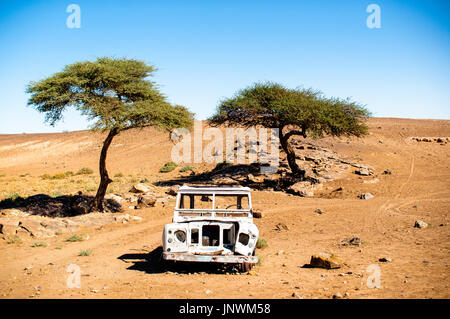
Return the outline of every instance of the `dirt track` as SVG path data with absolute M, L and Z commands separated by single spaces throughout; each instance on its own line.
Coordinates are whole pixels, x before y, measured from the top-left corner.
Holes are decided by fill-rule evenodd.
M 324 139 L 318 143 L 374 167 L 379 183 L 370 184 L 350 172 L 344 178 L 324 184 L 323 197 L 305 198 L 273 192 L 253 192 L 253 205 L 264 212 L 264 218 L 254 220 L 269 246 L 256 252 L 263 259 L 253 275 L 222 273 L 197 267 L 189 267 L 187 271 L 181 266 L 164 272 L 151 257 L 161 243 L 162 226 L 171 220 L 172 212 L 170 205 L 164 208 L 148 208 L 132 213 L 144 217 L 142 222 L 108 225 L 100 229 L 84 229 L 81 233 L 90 236 L 87 241 L 70 243 L 64 241 L 66 234 L 45 240 L 48 247 L 29 247 L 36 239 L 25 239 L 22 244 L 9 244 L 0 239 L 0 298 L 291 298 L 294 291 L 306 298 L 330 298 L 338 292 L 351 298 L 450 298 L 449 262 L 450 162 L 450 143 L 414 142 L 409 137 L 450 137 L 450 121 L 391 119 L 370 119 L 371 135 L 363 139 Z M 0 136 L 0 174 L 6 174 L 0 180 L 0 194 L 42 192 L 41 185 L 34 185 L 34 179 L 20 180 L 17 175 L 27 173 L 34 175 L 77 169 L 81 166 L 96 167 L 102 135 L 85 132 Z M 169 161 L 171 144 L 165 134 L 150 129 L 121 135 L 115 140 L 108 156 L 108 166 L 111 172 L 150 176 L 153 181 L 171 177 L 157 172 L 164 162 Z M 323 251 L 335 253 L 343 259 L 347 266 L 334 270 L 301 268 L 313 254 Z M 67 268 L 70 263 L 81 267 L 81 288 L 66 288 Z M 381 289 L 367 288 L 367 266 L 377 263 L 381 270 Z M 350 237 L 361 237 L 362 246 L 341 246 L 339 242 Z M 415 220 L 422 220 L 432 225 L 424 229 L 413 228 Z M 359 200 L 357 194 L 371 192 L 375 197 L 369 200 Z M 91 249 L 92 255 L 85 257 L 77 256 L 81 249 Z M 339 196 L 326 196 L 339 186 L 344 189 Z M 276 230 L 277 223 L 284 223 L 290 230 Z M 377 260 L 382 257 L 391 258 L 392 262 L 382 263 Z M 386 169 L 392 170 L 391 176 L 381 174 Z M 320 208 L 324 214 L 314 213 Z

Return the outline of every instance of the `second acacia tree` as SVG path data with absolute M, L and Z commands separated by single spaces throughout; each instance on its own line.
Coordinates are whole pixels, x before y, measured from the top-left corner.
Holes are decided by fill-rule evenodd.
M 307 136 L 320 137 L 324 135 L 335 136 L 362 136 L 369 132 L 364 120 L 371 114 L 364 107 L 349 99 L 327 98 L 319 91 L 308 89 L 290 89 L 276 83 L 258 83 L 239 91 L 232 97 L 221 101 L 215 114 L 208 121 L 213 125 L 238 126 L 246 127 L 259 126 L 279 129 L 280 144 L 286 155 L 289 166 L 293 174 L 303 180 L 306 171 L 298 166 L 295 153 L 289 142 L 290 138 L 295 135 L 306 138 Z

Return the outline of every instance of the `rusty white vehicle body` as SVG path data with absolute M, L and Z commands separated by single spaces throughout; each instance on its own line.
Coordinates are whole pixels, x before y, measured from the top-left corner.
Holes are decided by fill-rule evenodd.
M 196 262 L 237 263 L 242 271 L 249 271 L 252 265 L 258 262 L 258 258 L 254 255 L 259 234 L 258 228 L 253 222 L 250 187 L 199 187 L 181 186 L 178 191 L 172 223 L 165 225 L 163 233 L 163 258 L 166 260 Z

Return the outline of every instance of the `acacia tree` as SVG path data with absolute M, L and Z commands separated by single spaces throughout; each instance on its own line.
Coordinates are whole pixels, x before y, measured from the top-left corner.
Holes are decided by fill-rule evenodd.
M 239 91 L 232 97 L 221 101 L 215 114 L 209 119 L 209 123 L 214 126 L 222 125 L 229 126 L 241 126 L 245 127 L 260 126 L 279 129 L 279 137 L 282 148 L 286 154 L 288 163 L 293 174 L 303 180 L 306 171 L 301 169 L 296 162 L 295 153 L 289 142 L 290 137 L 297 135 L 304 138 L 308 136 L 321 137 L 325 135 L 334 136 L 355 136 L 359 137 L 367 134 L 368 130 L 364 120 L 370 115 L 369 111 L 362 106 L 348 99 L 327 98 L 319 91 L 311 89 L 289 89 L 277 83 L 268 82 L 264 83 L 257 83 Z
M 99 58 L 95 61 L 79 62 L 66 66 L 63 71 L 37 82 L 31 82 L 26 89 L 32 95 L 27 104 L 33 106 L 40 112 L 45 113 L 46 122 L 53 126 L 63 117 L 63 113 L 68 107 L 73 107 L 94 122 L 91 129 L 104 131 L 108 133 L 101 150 L 99 163 L 100 183 L 95 197 L 90 205 L 89 211 L 97 210 L 103 212 L 103 201 L 108 185 L 113 181 L 109 178 L 106 166 L 106 158 L 108 149 L 114 137 L 121 132 L 134 128 L 142 128 L 148 126 L 156 126 L 167 130 L 177 127 L 189 127 L 193 120 L 193 114 L 182 106 L 169 104 L 153 82 L 146 79 L 154 73 L 154 67 L 138 60 L 126 59 Z

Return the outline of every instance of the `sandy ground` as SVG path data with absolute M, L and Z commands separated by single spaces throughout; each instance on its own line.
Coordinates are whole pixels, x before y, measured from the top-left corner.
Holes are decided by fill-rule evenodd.
M 27 238 L 20 244 L 9 244 L 0 239 L 0 298 L 292 298 L 294 292 L 306 298 L 330 298 L 338 292 L 349 298 L 450 298 L 449 240 L 450 182 L 450 144 L 415 142 L 408 137 L 450 137 L 450 121 L 374 118 L 369 121 L 371 134 L 363 139 L 324 139 L 317 143 L 373 167 L 378 183 L 362 183 L 366 180 L 350 172 L 342 178 L 325 184 L 321 197 L 305 198 L 273 192 L 254 191 L 253 205 L 264 212 L 263 219 L 255 219 L 261 235 L 268 241 L 268 248 L 256 250 L 262 261 L 251 274 L 222 273 L 199 267 L 178 266 L 169 272 L 152 266 L 151 253 L 160 245 L 163 225 L 171 221 L 172 207 L 146 208 L 132 214 L 143 217 L 143 221 L 86 229 L 79 232 L 90 238 L 81 242 L 65 242 L 66 233 L 46 240 L 48 247 L 30 247 L 37 239 Z M 0 199 L 10 193 L 31 194 L 44 192 L 36 176 L 46 173 L 52 174 L 87 167 L 96 168 L 103 134 L 83 131 L 57 134 L 0 135 Z M 178 173 L 161 174 L 157 171 L 170 157 L 171 144 L 166 134 L 150 129 L 122 134 L 114 141 L 108 156 L 108 166 L 112 175 L 118 172 L 137 177 L 146 176 L 153 182 L 173 177 Z M 343 268 L 331 270 L 303 268 L 312 255 L 322 251 L 336 254 L 346 263 Z M 72 263 L 81 268 L 81 288 L 67 288 L 68 267 Z M 371 273 L 369 265 L 379 265 L 381 288 L 368 288 L 367 281 Z M 361 238 L 362 246 L 340 246 L 342 240 L 355 236 Z M 431 225 L 425 229 L 413 228 L 415 220 L 423 220 Z M 359 200 L 357 194 L 371 192 L 375 197 L 369 200 Z M 341 196 L 326 195 L 338 187 L 344 187 Z M 92 250 L 91 256 L 77 256 L 82 249 Z M 276 230 L 277 223 L 284 223 L 290 229 Z M 381 257 L 390 258 L 391 262 L 378 262 Z M 74 190 L 81 185 L 73 184 L 65 187 Z M 391 176 L 381 174 L 386 169 L 392 170 Z M 323 214 L 314 213 L 320 208 Z M 19 178 L 26 173 L 31 176 Z

